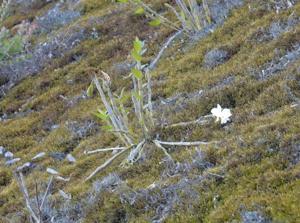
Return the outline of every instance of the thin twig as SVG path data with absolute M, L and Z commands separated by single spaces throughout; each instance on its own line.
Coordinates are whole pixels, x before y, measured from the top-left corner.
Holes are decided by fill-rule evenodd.
M 127 148 L 128 147 L 117 147 L 113 148 L 110 148 L 98 149 L 90 151 L 84 151 L 84 154 L 88 154 L 86 155 L 102 152 L 112 151 L 119 150 L 123 150 Z
M 163 45 L 156 57 L 152 61 L 149 66 L 145 68 L 145 75 L 147 79 L 147 101 L 150 114 L 151 122 L 154 123 L 153 118 L 153 111 L 152 100 L 151 77 L 150 73 L 156 66 L 158 62 L 164 53 L 165 51 L 169 46 L 183 31 L 184 30 L 180 30 L 178 31 L 167 39 L 167 40 Z
M 45 192 L 43 197 L 42 202 L 39 208 L 40 208 L 41 211 L 45 203 L 47 197 L 50 191 L 51 186 L 53 181 L 53 176 L 51 176 L 48 183 L 47 188 Z
M 147 68 L 148 72 L 154 69 L 157 63 L 162 56 L 164 52 L 172 42 L 175 39 L 184 31 L 182 30 L 178 30 L 176 33 L 169 37 L 165 43 L 163 45 L 161 49 L 155 58 L 150 64 Z
M 38 191 L 38 185 L 36 181 L 35 182 L 35 194 L 36 200 L 38 211 L 39 220 L 41 221 L 42 220 L 41 216 L 42 218 L 42 211 L 40 207 L 40 203 Z
M 29 196 L 24 179 L 23 174 L 20 172 L 16 172 L 16 178 L 19 185 L 21 191 L 23 195 L 25 200 L 26 206 L 30 214 L 31 218 L 33 218 L 36 223 L 40 223 L 39 219 L 36 215 L 31 205 Z
M 110 158 L 103 164 L 100 166 L 96 168 L 96 170 L 91 173 L 85 180 L 86 181 L 90 180 L 91 178 L 99 172 L 104 169 L 112 162 L 121 155 L 129 149 L 132 147 L 130 146 L 116 154 Z
M 207 145 L 212 143 L 214 142 L 205 142 L 201 141 L 189 142 L 171 142 L 161 141 L 157 140 L 158 143 L 162 145 L 178 146 L 192 146 Z
M 226 178 L 224 176 L 217 174 L 209 172 L 206 173 L 209 175 L 210 175 L 221 178 Z
M 172 157 L 171 156 L 164 147 L 160 144 L 158 140 L 153 140 L 153 142 L 156 146 L 162 150 L 169 159 L 173 161 Z
M 132 149 L 128 157 L 127 156 L 127 160 L 129 163 L 133 163 L 137 161 L 138 161 L 141 156 L 141 153 L 144 147 L 146 141 L 144 140 L 143 140 L 133 149 Z

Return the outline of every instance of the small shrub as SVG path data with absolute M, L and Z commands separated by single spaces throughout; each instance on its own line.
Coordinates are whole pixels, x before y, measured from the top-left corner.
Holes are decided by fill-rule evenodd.
M 149 66 L 142 64 L 142 56 L 146 51 L 144 48 L 144 43 L 137 38 L 136 39 L 133 44 L 133 49 L 131 52 L 131 56 L 134 61 L 135 66 L 133 67 L 129 76 L 132 81 L 132 88 L 130 94 L 133 109 L 133 113 L 126 109 L 123 103 L 125 98 L 123 89 L 120 96 L 114 96 L 111 90 L 111 79 L 109 75 L 102 71 L 102 77 L 100 82 L 96 75 L 87 91 L 87 95 L 92 97 L 95 85 L 105 109 L 104 111 L 99 109 L 95 115 L 104 122 L 106 123 L 105 129 L 110 131 L 117 136 L 119 140 L 123 143 L 122 147 L 98 149 L 93 151 L 85 151 L 86 154 L 93 154 L 99 152 L 117 151 L 114 155 L 87 177 L 86 180 L 90 179 L 97 173 L 105 168 L 121 155 L 130 150 L 130 152 L 126 159 L 122 163 L 123 165 L 134 164 L 142 157 L 143 150 L 151 144 L 162 150 L 167 157 L 172 161 L 174 161 L 163 146 L 192 146 L 205 145 L 209 143 L 200 141 L 194 142 L 169 142 L 161 141 L 155 138 L 155 129 L 159 128 L 156 124 L 153 116 L 152 99 L 151 78 L 150 71 L 155 65 L 166 47 L 162 48 L 158 55 Z M 171 43 L 173 37 L 166 42 Z
M 175 30 L 183 30 L 186 34 L 191 36 L 196 34 L 200 32 L 203 28 L 212 22 L 209 8 L 206 0 L 203 0 L 201 7 L 196 0 L 175 0 L 177 8 L 169 4 L 164 5 L 172 11 L 176 17 L 178 21 L 174 22 L 163 16 L 154 10 L 148 5 L 141 0 L 118 0 L 118 2 L 125 3 L 129 3 L 136 7 L 135 14 L 145 14 L 153 20 L 149 24 L 152 26 L 157 26 L 161 24 L 161 23 Z M 179 21 L 180 25 L 177 25 Z
M 12 58 L 13 56 L 18 54 L 23 51 L 24 45 L 23 41 L 22 36 L 18 35 L 11 37 L 10 34 L 9 30 L 3 27 L 0 31 L 0 62 L 3 62 L 4 60 L 8 60 Z

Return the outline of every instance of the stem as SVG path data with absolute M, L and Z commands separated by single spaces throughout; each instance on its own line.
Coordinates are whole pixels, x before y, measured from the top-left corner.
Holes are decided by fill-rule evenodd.
M 138 161 L 141 155 L 141 152 L 145 143 L 145 140 L 144 140 L 140 142 L 130 153 L 127 159 L 127 160 L 129 163 L 133 163 L 137 161 L 137 159 Z
M 40 221 L 38 217 L 36 215 L 31 206 L 29 195 L 26 187 L 23 175 L 21 172 L 17 172 L 16 174 L 16 178 L 20 188 L 21 192 L 23 193 L 27 208 L 30 213 L 31 218 L 33 218 L 36 223 L 40 223 Z
M 51 176 L 48 183 L 47 188 L 44 194 L 42 202 L 39 208 L 40 208 L 41 211 L 43 207 L 45 203 L 45 202 L 50 190 L 53 180 L 53 176 Z
M 122 130 L 119 125 L 116 119 L 116 115 L 114 114 L 113 110 L 107 100 L 103 90 L 96 76 L 93 81 L 94 81 L 95 84 L 100 96 L 103 103 L 107 111 L 112 124 L 117 131 Z M 123 137 L 123 135 L 119 133 L 117 133 L 117 135 L 126 145 L 131 144 L 130 141 L 129 141 Z
M 154 123 L 153 120 L 153 113 L 152 96 L 151 81 L 151 77 L 150 73 L 155 67 L 165 51 L 169 46 L 183 31 L 184 30 L 180 30 L 178 31 L 167 39 L 167 40 L 163 45 L 159 52 L 155 58 L 145 70 L 145 74 L 147 79 L 147 94 L 148 106 L 150 114 L 151 122 Z
M 167 40 L 163 45 L 161 49 L 158 54 L 148 67 L 147 69 L 150 71 L 154 69 L 157 63 L 162 56 L 164 52 L 172 42 L 172 41 L 180 35 L 183 31 L 184 30 L 181 30 L 177 31 L 174 35 L 170 36 Z

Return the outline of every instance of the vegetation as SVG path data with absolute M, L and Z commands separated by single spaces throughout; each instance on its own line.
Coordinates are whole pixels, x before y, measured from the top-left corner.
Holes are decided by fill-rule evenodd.
M 129 112 L 126 110 L 123 102 L 124 98 L 124 88 L 121 93 L 121 94 L 117 99 L 114 97 L 110 88 L 111 80 L 108 74 L 102 71 L 103 76 L 102 80 L 102 84 L 100 84 L 97 77 L 95 77 L 87 92 L 90 97 L 92 95 L 94 86 L 95 85 L 98 91 L 102 101 L 105 107 L 106 111 L 98 110 L 96 116 L 108 124 L 105 128 L 107 128 L 113 132 L 125 146 L 123 147 L 98 149 L 93 151 L 86 151 L 87 154 L 92 154 L 98 152 L 119 151 L 103 164 L 96 169 L 87 179 L 88 180 L 92 178 L 96 173 L 105 168 L 115 159 L 128 150 L 131 150 L 127 159 L 122 165 L 136 163 L 142 156 L 143 151 L 149 142 L 153 144 L 163 151 L 170 160 L 174 161 L 167 151 L 162 145 L 175 146 L 196 146 L 209 144 L 210 143 L 200 141 L 194 142 L 166 142 L 158 140 L 154 138 L 156 126 L 153 117 L 152 92 L 151 85 L 151 77 L 149 68 L 154 67 L 158 59 L 156 59 L 147 67 L 141 63 L 143 54 L 146 52 L 143 41 L 142 43 L 137 37 L 133 44 L 133 48 L 131 53 L 135 66 L 132 68 L 129 76 L 132 80 L 133 89 L 131 91 L 131 98 L 134 110 L 135 121 L 129 116 Z M 146 70 L 144 75 L 142 70 Z M 135 122 L 139 124 L 136 126 Z M 167 41 L 169 44 L 171 41 Z
M 174 14 L 177 18 L 178 22 L 172 22 L 167 18 L 161 15 L 141 0 L 118 0 L 118 2 L 125 3 L 129 3 L 136 7 L 135 14 L 139 15 L 144 13 L 153 20 L 148 23 L 152 26 L 157 26 L 162 23 L 168 27 L 177 31 L 181 29 L 188 35 L 194 35 L 200 32 L 203 28 L 211 23 L 210 12 L 206 0 L 202 0 L 202 11 L 199 5 L 196 0 L 176 0 L 176 5 L 178 8 L 178 10 L 173 6 L 165 2 L 165 6 L 169 8 Z M 180 25 L 178 25 L 179 21 Z
M 3 27 L 0 32 L 0 61 L 2 61 L 10 59 L 15 55 L 23 51 L 23 40 L 21 36 L 20 35 L 16 35 L 12 37 L 10 35 L 8 30 Z
M 11 1 L 9 0 L 4 0 L 1 5 L 0 8 L 0 63 L 1 63 L 5 60 L 11 59 L 11 57 L 23 51 L 23 41 L 22 36 L 18 35 L 11 37 L 11 35 L 8 29 L 7 29 L 3 26 L 3 22 L 9 15 L 9 11 L 11 3 Z
M 133 62 L 128 55 L 132 47 L 132 40 L 137 36 L 147 44 L 147 51 L 142 56 L 141 64 L 150 64 L 167 38 L 173 35 L 167 26 L 152 27 L 147 25 L 151 19 L 140 15 L 133 15 L 129 8 L 106 1 L 85 0 L 79 8 L 83 14 L 79 20 L 68 25 L 68 29 L 79 24 L 89 32 L 94 28 L 99 34 L 99 38 L 86 39 L 64 55 L 55 59 L 37 75 L 27 77 L 10 90 L 0 101 L 0 145 L 11 151 L 23 161 L 28 161 L 38 152 L 71 154 L 77 159 L 77 163 L 70 163 L 65 159 L 60 161 L 53 158 L 42 160 L 41 165 L 55 167 L 62 175 L 71 177 L 69 182 L 54 181 L 52 187 L 53 200 L 58 200 L 58 190 L 62 189 L 71 195 L 74 203 L 85 200 L 88 192 L 98 180 L 103 181 L 111 173 L 118 175 L 122 182 L 101 190 L 101 194 L 86 211 L 84 222 L 147 222 L 161 218 L 154 218 L 161 208 L 168 204 L 163 195 L 172 194 L 169 189 L 187 182 L 196 182 L 190 186 L 193 198 L 184 195 L 186 187 L 179 187 L 178 198 L 162 221 L 169 222 L 242 222 L 245 213 L 254 212 L 274 222 L 299 222 L 299 147 L 300 131 L 299 96 L 299 58 L 288 62 L 284 68 L 262 79 L 261 71 L 273 65 L 290 52 L 294 52 L 299 42 L 299 27 L 298 22 L 276 36 L 269 35 L 273 22 L 288 26 L 290 19 L 300 17 L 300 6 L 298 2 L 291 7 L 276 10 L 274 1 L 245 1 L 243 6 L 233 9 L 224 23 L 213 32 L 196 41 L 182 35 L 168 47 L 156 67 L 151 73 L 153 113 L 154 120 L 158 122 L 150 132 L 151 139 L 160 139 L 166 141 L 216 141 L 220 143 L 181 150 L 171 145 L 167 150 L 176 164 L 170 164 L 163 153 L 153 143 L 148 144 L 138 162 L 126 168 L 120 166 L 118 160 L 127 159 L 125 152 L 89 181 L 83 182 L 97 167 L 112 157 L 110 153 L 85 154 L 84 151 L 92 151 L 101 148 L 117 148 L 122 142 L 117 135 L 103 130 L 108 123 L 99 120 L 93 113 L 100 107 L 101 111 L 107 111 L 98 97 L 86 97 L 86 89 L 97 72 L 104 70 L 110 74 L 111 83 L 110 88 L 113 95 L 119 94 L 124 86 L 122 103 L 129 113 L 129 119 L 133 126 L 128 129 L 137 135 L 135 145 L 143 138 L 143 133 L 134 113 L 131 97 L 132 84 L 127 78 Z M 0 182 L 0 219 L 4 222 L 29 222 L 28 213 L 24 209 L 24 202 L 11 170 L 18 165 L 5 166 L 1 157 Z M 232 110 L 232 122 L 222 126 L 218 123 L 202 121 L 217 104 Z M 206 54 L 215 49 L 226 51 L 226 58 L 213 68 L 204 66 Z M 34 196 L 35 178 L 45 182 L 44 169 L 36 168 L 34 174 L 26 176 L 26 184 L 30 194 Z M 96 127 L 81 136 L 76 133 L 92 121 Z M 143 192 L 158 199 L 162 207 L 143 199 Z M 150 1 L 151 6 L 156 12 L 165 13 L 159 1 Z M 14 24 L 21 19 L 14 16 L 6 17 L 5 24 Z M 42 9 L 34 9 L 30 14 L 38 14 L 52 6 L 51 4 Z M 46 36 L 35 36 L 35 43 L 44 41 Z M 180 125 L 168 126 L 191 121 L 192 125 Z M 199 150 L 203 155 L 202 160 L 197 158 Z M 54 32 L 65 31 L 66 27 L 62 27 Z M 99 83 L 104 91 L 103 80 L 99 79 Z M 188 164 L 192 165 L 192 169 L 184 170 Z

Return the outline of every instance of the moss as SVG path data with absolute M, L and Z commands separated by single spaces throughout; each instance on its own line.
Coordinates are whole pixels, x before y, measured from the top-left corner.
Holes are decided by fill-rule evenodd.
M 126 222 L 126 213 L 122 206 L 121 201 L 120 203 L 119 197 L 112 194 L 107 194 L 98 201 L 87 213 L 88 217 L 84 222 L 86 223 L 97 222 L 109 222 L 113 223 L 122 222 Z
M 258 32 L 267 30 L 273 21 L 286 21 L 293 11 L 299 15 L 299 3 L 292 9 L 277 13 L 267 10 L 268 1 L 247 1 L 246 5 L 233 11 L 224 24 L 213 33 L 195 43 L 178 41 L 170 48 L 153 73 L 154 95 L 155 100 L 176 95 L 180 93 L 192 93 L 185 99 L 179 100 L 175 106 L 180 109 L 167 108 L 164 114 L 170 123 L 197 119 L 200 116 L 209 114 L 211 109 L 218 103 L 231 109 L 233 114 L 233 122 L 224 127 L 212 122 L 205 126 L 190 126 L 185 128 L 157 129 L 160 138 L 167 140 L 194 140 L 219 141 L 219 145 L 202 146 L 201 150 L 206 154 L 205 160 L 214 165 L 213 172 L 224 175 L 224 179 L 208 178 L 195 187 L 200 196 L 192 202 L 184 200 L 184 207 L 176 207 L 165 222 L 226 222 L 239 221 L 243 210 L 260 211 L 275 222 L 299 222 L 299 164 L 295 158 L 295 145 L 300 142 L 299 108 L 290 106 L 300 94 L 298 60 L 266 81 L 257 80 L 254 74 L 264 68 L 267 63 L 286 54 L 299 39 L 299 27 L 284 33 L 276 39 L 257 43 Z M 124 73 L 113 73 L 113 65 L 117 63 L 130 62 L 128 56 L 134 36 L 145 39 L 148 47 L 146 63 L 159 50 L 159 46 L 171 32 L 164 28 L 148 28 L 146 18 L 133 16 L 126 7 L 119 7 L 109 1 L 86 0 L 81 3 L 83 15 L 77 23 L 90 30 L 95 26 L 101 37 L 97 40 L 87 40 L 82 42 L 64 57 L 56 60 L 46 69 L 37 75 L 26 79 L 17 84 L 0 102 L 0 113 L 9 115 L 12 119 L 0 122 L 0 143 L 24 160 L 30 160 L 31 155 L 41 151 L 50 152 L 71 152 L 77 159 L 76 164 L 70 164 L 66 161 L 58 162 L 52 159 L 40 162 L 41 166 L 53 166 L 65 176 L 71 176 L 71 183 L 56 182 L 54 189 L 61 188 L 71 193 L 74 199 L 82 200 L 93 182 L 83 183 L 83 179 L 112 155 L 108 153 L 85 156 L 83 151 L 120 145 L 122 144 L 111 134 L 101 130 L 83 139 L 76 139 L 66 127 L 66 121 L 75 121 L 79 122 L 92 119 L 102 125 L 92 114 L 98 106 L 102 106 L 97 96 L 79 101 L 71 105 L 67 102 L 83 94 L 95 72 L 102 70 L 108 71 L 112 79 L 114 92 L 119 93 L 121 87 L 126 86 L 130 90 L 129 82 L 123 79 Z M 130 222 L 146 222 L 155 215 L 154 210 L 144 211 L 144 202 L 139 202 L 133 206 L 123 204 L 116 193 L 106 191 L 88 211 L 86 222 L 122 222 L 126 219 Z M 125 156 L 121 157 L 104 171 L 98 174 L 94 179 L 99 179 L 111 172 L 117 172 L 128 186 L 135 190 L 144 189 L 154 182 L 161 180 L 161 174 L 165 168 L 162 162 L 164 155 L 153 146 L 146 147 L 146 160 L 128 168 L 121 168 L 118 164 Z M 0 167 L 0 212 L 2 216 L 22 210 L 22 200 L 9 169 Z M 212 69 L 206 69 L 203 65 L 205 54 L 216 47 L 229 52 L 230 58 L 224 64 Z M 180 149 L 169 151 L 177 162 L 191 161 L 194 150 Z M 47 180 L 43 168 L 27 178 L 29 187 L 33 188 L 35 179 Z M 20 14 L 7 19 L 9 26 L 18 23 Z M 164 181 L 164 185 L 171 185 L 179 181 L 177 176 Z M 160 1 L 151 2 L 153 7 L 163 11 Z M 201 97 L 192 97 L 194 93 L 203 90 Z M 203 174 L 203 170 L 193 170 L 191 174 Z M 71 58 L 78 54 L 82 59 L 75 61 Z M 53 124 L 59 124 L 59 129 L 51 130 Z M 97 18 L 105 22 L 92 22 Z
M 10 170 L 7 168 L 3 168 L 2 170 L 1 168 L 0 175 L 0 187 L 4 187 L 10 184 L 11 182 L 11 178 L 12 174 Z

